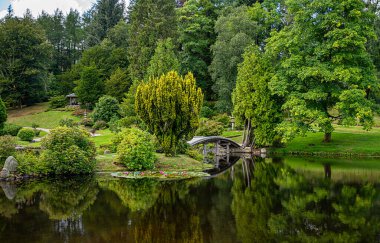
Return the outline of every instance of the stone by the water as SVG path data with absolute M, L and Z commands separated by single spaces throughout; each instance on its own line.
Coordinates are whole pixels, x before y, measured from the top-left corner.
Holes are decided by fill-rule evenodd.
M 111 151 L 109 150 L 105 150 L 104 153 L 105 155 L 110 154 L 111 154 Z
M 7 169 L 10 173 L 15 172 L 17 171 L 18 163 L 16 159 L 12 156 L 10 156 L 6 159 L 3 169 Z
M 0 173 L 0 178 L 7 178 L 9 175 L 9 171 L 5 168 L 4 167 Z

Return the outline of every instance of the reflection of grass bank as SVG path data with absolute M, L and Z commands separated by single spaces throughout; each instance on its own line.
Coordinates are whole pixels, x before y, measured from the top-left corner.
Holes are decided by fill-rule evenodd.
M 370 131 L 365 131 L 360 127 L 350 127 L 350 128 L 339 126 L 335 126 L 336 129 L 332 135 L 332 143 L 323 143 L 323 133 L 308 133 L 306 137 L 298 137 L 286 145 L 286 147 L 271 150 L 272 153 L 279 154 L 311 155 L 328 156 L 343 156 L 347 157 L 354 156 L 380 156 L 380 128 L 374 128 Z
M 379 181 L 380 177 L 380 159 L 363 158 L 359 159 L 354 159 L 338 158 L 334 159 L 330 158 L 322 158 L 310 157 L 306 158 L 296 157 L 289 157 L 284 159 L 284 164 L 292 168 L 308 177 L 313 177 L 314 176 L 321 177 L 325 177 L 325 170 L 328 165 L 331 169 L 331 179 L 338 181 L 360 181 L 364 180 L 373 181 Z
M 206 169 L 212 168 L 212 165 L 206 164 L 202 162 L 193 159 L 185 155 L 181 155 L 174 157 L 166 157 L 165 155 L 156 153 L 158 159 L 155 165 L 155 170 L 176 171 L 202 171 Z M 115 171 L 124 171 L 128 170 L 124 167 L 115 163 L 116 159 L 116 154 L 109 154 L 107 155 L 101 155 L 97 156 L 97 171 L 108 171 L 106 172 Z

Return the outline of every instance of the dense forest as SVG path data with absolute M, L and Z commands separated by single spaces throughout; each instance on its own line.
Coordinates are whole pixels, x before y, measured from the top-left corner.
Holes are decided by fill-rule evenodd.
M 286 141 L 313 128 L 324 132 L 326 141 L 331 140 L 332 123 L 336 121 L 341 124 L 361 124 L 366 129 L 370 129 L 379 103 L 380 39 L 380 4 L 378 0 L 181 0 L 132 0 L 128 6 L 121 0 L 97 0 L 90 10 L 82 14 L 73 8 L 68 14 L 57 9 L 53 15 L 43 12 L 34 17 L 28 10 L 22 18 L 14 16 L 11 5 L 6 16 L 0 20 L 0 96 L 8 108 L 15 108 L 65 96 L 75 91 L 82 105 L 92 108 L 103 95 L 114 96 L 121 104 L 121 116 L 127 119 L 129 123 L 139 123 L 134 106 L 137 86 L 143 82 L 171 71 L 184 75 L 191 71 L 204 95 L 202 114 L 213 113 L 225 113 L 235 116 L 238 122 L 247 128 L 244 144 L 255 142 L 260 145 L 270 145 L 279 140 Z

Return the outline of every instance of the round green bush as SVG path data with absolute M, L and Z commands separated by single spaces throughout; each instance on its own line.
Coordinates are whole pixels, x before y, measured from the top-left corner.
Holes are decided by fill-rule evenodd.
M 14 124 L 9 123 L 5 123 L 4 126 L 5 127 L 1 130 L 0 128 L 0 136 L 10 135 L 11 136 L 17 136 L 18 132 L 22 129 L 22 127 Z
M 154 163 L 156 159 L 155 152 L 155 147 L 152 141 L 153 140 L 152 135 L 147 132 L 141 130 L 136 128 L 129 128 L 124 130 L 117 135 L 118 139 L 113 140 L 118 144 L 117 146 L 117 155 L 118 161 L 126 166 L 130 170 L 145 170 L 154 168 Z
M 115 116 L 119 117 L 119 113 L 120 108 L 119 107 L 119 103 L 117 99 L 113 97 L 107 95 L 102 97 L 101 97 L 96 105 L 93 114 L 92 112 L 92 117 L 95 122 L 98 121 L 102 120 L 103 121 L 108 122 Z
M 81 174 L 92 173 L 95 168 L 95 163 L 96 149 L 94 144 L 89 139 L 89 133 L 76 127 L 68 127 L 59 127 L 50 131 L 50 133 L 42 140 L 42 145 L 45 149 L 41 156 L 42 159 L 53 174 Z
M 34 129 L 30 128 L 23 128 L 18 132 L 17 136 L 21 139 L 19 140 L 26 141 L 32 141 L 35 135 L 35 133 Z

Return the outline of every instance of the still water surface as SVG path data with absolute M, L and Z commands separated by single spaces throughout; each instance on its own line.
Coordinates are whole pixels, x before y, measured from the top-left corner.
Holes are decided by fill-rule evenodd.
M 380 185 L 373 176 L 366 179 L 334 178 L 327 178 L 324 168 L 317 173 L 291 169 L 284 160 L 243 159 L 223 173 L 210 178 L 175 181 L 159 181 L 147 179 L 135 180 L 114 179 L 102 176 L 31 181 L 15 185 L 3 183 L 0 190 L 0 242 L 219 242 L 380 242 Z

